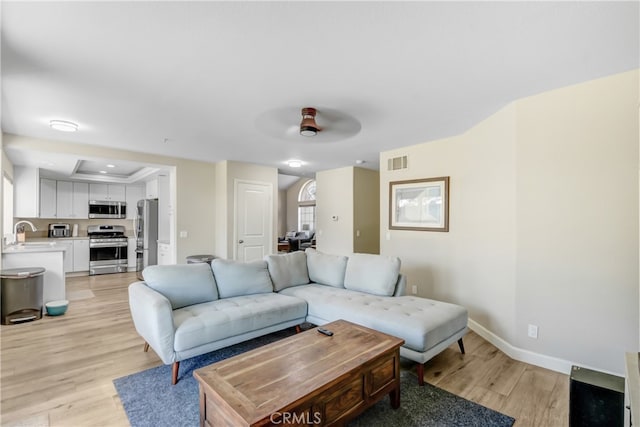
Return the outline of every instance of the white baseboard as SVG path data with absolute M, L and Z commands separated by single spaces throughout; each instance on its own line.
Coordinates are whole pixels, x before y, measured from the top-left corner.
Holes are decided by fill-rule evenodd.
M 537 353 L 516 347 L 509 343 L 473 320 L 469 318 L 468 323 L 468 327 L 480 336 L 492 344 L 508 356 L 513 359 L 533 365 L 548 369 L 568 375 L 570 374 L 572 365 L 576 365 L 576 363 L 561 359 Z

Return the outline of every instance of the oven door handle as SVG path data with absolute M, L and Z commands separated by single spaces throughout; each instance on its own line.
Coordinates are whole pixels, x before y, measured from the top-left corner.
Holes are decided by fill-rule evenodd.
M 103 248 L 122 247 L 126 247 L 128 246 L 127 242 L 106 242 L 102 243 L 90 243 L 89 248 Z

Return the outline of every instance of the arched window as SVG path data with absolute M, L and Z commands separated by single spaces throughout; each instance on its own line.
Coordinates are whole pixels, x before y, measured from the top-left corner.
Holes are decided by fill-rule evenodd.
M 301 188 L 298 197 L 298 231 L 307 231 L 309 237 L 315 229 L 315 216 L 316 194 L 316 180 L 308 180 Z

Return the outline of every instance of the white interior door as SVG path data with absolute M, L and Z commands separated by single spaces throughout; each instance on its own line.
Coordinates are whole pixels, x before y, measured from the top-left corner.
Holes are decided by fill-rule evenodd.
M 235 238 L 235 252 L 234 256 L 236 260 L 248 262 L 262 259 L 266 254 L 271 253 L 272 239 L 272 211 L 273 189 L 271 183 L 236 181 L 235 192 L 236 207 L 235 220 L 236 227 Z

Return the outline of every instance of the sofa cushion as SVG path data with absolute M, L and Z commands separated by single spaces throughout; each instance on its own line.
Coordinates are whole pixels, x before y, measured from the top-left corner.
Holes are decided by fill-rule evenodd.
M 173 316 L 175 328 L 174 350 L 180 352 L 206 344 L 298 319 L 304 319 L 307 309 L 307 305 L 304 300 L 271 292 L 267 293 L 241 296 L 222 299 L 208 303 L 186 307 L 174 312 Z
M 297 251 L 292 253 L 268 255 L 265 258 L 275 291 L 279 291 L 288 287 L 306 284 L 310 281 L 307 267 L 306 254 L 303 252 Z
M 218 299 L 218 294 L 216 286 L 216 282 L 209 265 L 205 263 L 201 264 L 157 265 L 147 266 L 142 272 L 144 280 L 148 286 L 165 296 L 170 302 L 173 310 L 190 305 L 212 301 Z
M 321 284 L 340 288 L 344 288 L 344 284 L 345 272 L 348 258 L 344 256 L 327 254 L 308 247 L 305 251 L 307 258 L 307 264 L 309 277 L 311 281 Z
M 379 255 L 367 254 L 352 254 L 349 258 L 347 263 L 344 281 L 344 287 L 351 290 L 364 292 L 376 295 L 387 296 L 393 295 L 400 270 L 400 259 L 396 257 L 387 257 Z
M 273 287 L 265 261 L 242 262 L 217 258 L 213 260 L 211 265 L 217 284 L 220 298 L 227 298 L 242 295 L 246 295 L 273 292 Z

